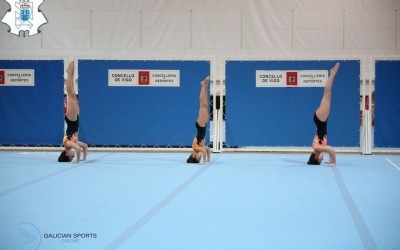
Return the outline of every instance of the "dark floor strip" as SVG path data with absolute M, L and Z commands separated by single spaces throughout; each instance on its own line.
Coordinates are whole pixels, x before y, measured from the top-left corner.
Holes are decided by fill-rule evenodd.
M 105 249 L 107 250 L 116 249 L 122 245 L 126 241 L 158 213 L 162 209 L 166 206 L 176 197 L 188 187 L 194 181 L 206 171 L 209 167 L 206 165 L 199 170 L 188 179 L 185 181 L 166 197 L 152 208 L 130 227 L 126 230 L 119 236 L 110 243 Z
M 365 222 L 350 193 L 347 188 L 343 179 L 337 167 L 332 167 L 333 172 L 338 186 L 347 207 L 349 211 L 354 224 L 360 237 L 365 249 L 370 250 L 374 250 L 378 249 L 378 248 Z

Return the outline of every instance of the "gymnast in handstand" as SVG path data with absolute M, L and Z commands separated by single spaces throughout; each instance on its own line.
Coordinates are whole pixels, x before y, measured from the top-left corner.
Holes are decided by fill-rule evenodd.
M 74 79 L 74 70 L 75 66 L 73 60 L 68 66 L 67 71 L 66 87 L 67 93 L 67 104 L 65 116 L 64 118 L 67 125 L 63 141 L 64 149 L 58 158 L 58 162 L 71 162 L 78 163 L 81 159 L 81 155 L 84 162 L 87 157 L 87 152 L 88 148 L 87 144 L 78 140 L 79 124 L 79 105 L 77 97 L 75 92 L 73 83 Z M 73 160 L 76 153 L 76 159 L 74 162 Z
M 330 71 L 330 75 L 325 85 L 324 92 L 319 108 L 315 111 L 313 119 L 316 126 L 316 133 L 313 140 L 313 151 L 311 154 L 307 163 L 311 165 L 320 165 L 323 159 L 323 154 L 326 153 L 329 155 L 329 166 L 335 166 L 336 162 L 336 154 L 334 149 L 327 144 L 327 123 L 330 111 L 331 99 L 331 92 L 334 79 L 338 71 L 339 67 L 339 63 L 336 63 L 334 67 Z
M 195 125 L 197 130 L 196 136 L 194 138 L 192 144 L 192 151 L 188 159 L 187 158 L 187 163 L 200 163 L 203 158 L 202 164 L 210 161 L 210 157 L 211 149 L 205 145 L 206 125 L 208 121 L 209 117 L 208 110 L 208 93 L 207 93 L 209 81 L 209 77 L 206 77 L 201 83 L 201 89 L 199 98 L 200 104 L 198 117 Z

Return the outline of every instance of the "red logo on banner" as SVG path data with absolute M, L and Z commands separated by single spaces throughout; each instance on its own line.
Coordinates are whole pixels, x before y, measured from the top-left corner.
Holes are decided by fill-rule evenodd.
M 150 83 L 150 72 L 148 71 L 139 71 L 138 73 L 139 79 L 139 83 L 137 84 L 142 85 L 149 85 Z
M 298 77 L 297 72 L 286 72 L 286 85 L 291 86 L 297 86 L 298 84 Z
M 0 84 L 5 84 L 5 72 L 4 71 L 0 71 Z

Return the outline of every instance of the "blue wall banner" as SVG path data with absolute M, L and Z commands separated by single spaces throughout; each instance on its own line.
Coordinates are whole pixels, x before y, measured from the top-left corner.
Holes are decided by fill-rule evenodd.
M 399 97 L 400 91 L 400 81 L 398 75 L 400 71 L 400 61 L 385 61 L 377 61 L 375 67 L 375 96 L 374 143 L 374 147 L 385 147 L 389 148 L 391 147 L 400 148 L 400 101 Z
M 232 147 L 255 146 L 279 146 L 286 147 L 295 146 L 299 147 L 311 145 L 316 128 L 313 122 L 313 114 L 320 104 L 324 89 L 321 81 L 327 78 L 327 74 L 337 61 L 227 61 L 226 68 L 226 144 Z M 360 105 L 359 101 L 360 75 L 360 62 L 356 60 L 340 61 L 341 66 L 333 84 L 332 95 L 331 112 L 328 121 L 328 143 L 333 146 L 358 147 L 360 142 L 359 135 L 360 124 L 359 119 Z M 272 80 L 264 83 L 263 79 Z
M 17 146 L 37 146 L 62 145 L 63 125 L 64 78 L 63 76 L 64 66 L 63 60 L 0 60 L 0 144 L 4 146 L 14 145 Z
M 200 82 L 210 74 L 210 61 L 168 61 L 90 60 L 79 60 L 78 64 L 79 74 L 79 97 L 81 113 L 80 119 L 80 138 L 90 145 L 129 146 L 158 146 L 162 147 L 169 146 L 173 147 L 190 146 L 196 133 L 195 123 L 198 115 L 199 105 Z M 209 125 L 207 131 L 207 138 L 209 138 Z

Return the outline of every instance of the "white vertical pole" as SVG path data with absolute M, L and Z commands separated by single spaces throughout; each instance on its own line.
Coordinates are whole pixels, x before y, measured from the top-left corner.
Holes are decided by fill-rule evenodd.
M 373 137 L 372 130 L 372 85 L 373 81 L 375 77 L 374 78 L 375 64 L 375 60 L 371 59 L 370 62 L 370 76 L 368 90 L 369 101 L 368 105 L 369 109 L 368 116 L 367 131 L 368 141 L 366 153 L 369 154 L 373 153 L 372 152 L 372 135 Z
M 364 73 L 363 76 L 363 91 L 362 112 L 363 116 L 362 123 L 362 145 L 361 143 L 362 150 L 362 154 L 371 154 L 371 107 L 372 91 L 371 93 L 372 85 L 372 78 L 370 77 L 372 74 L 373 67 L 373 63 L 372 62 L 368 60 L 369 67 L 371 73 L 366 76 L 365 66 L 367 63 L 367 60 L 363 66 Z M 369 100 L 368 105 L 369 109 L 367 110 L 365 109 L 366 99 L 365 101 L 367 95 Z M 367 87 L 366 81 L 368 77 L 368 85 Z
M 222 152 L 223 144 L 222 136 L 221 136 L 223 132 L 223 111 L 222 106 L 219 107 L 221 107 L 220 109 L 218 121 L 219 121 L 218 130 L 219 130 L 218 135 L 219 133 L 219 152 Z M 222 95 L 221 98 L 222 100 Z
M 362 91 L 361 97 L 362 95 L 361 104 L 361 110 L 362 118 L 361 123 L 362 121 L 361 128 L 361 136 L 360 140 L 361 150 L 363 154 L 365 154 L 366 138 L 366 130 L 365 107 L 366 87 L 366 68 L 365 66 L 367 62 L 366 60 L 363 60 L 362 71 L 362 84 L 361 93 Z
M 370 110 L 366 110 L 365 113 L 365 121 L 367 126 L 366 127 L 366 141 L 365 150 L 364 154 L 371 154 L 371 148 L 370 150 L 371 140 L 371 125 L 370 127 L 371 121 L 371 114 Z
M 217 134 L 217 112 L 218 112 L 216 108 L 216 94 L 217 94 L 216 90 L 216 86 L 217 78 L 214 78 L 214 80 L 212 83 L 212 92 L 211 92 L 213 96 L 213 133 L 213 149 L 214 153 L 217 149 L 217 145 L 216 147 L 218 141 Z
M 220 132 L 219 127 L 219 116 L 220 110 L 217 110 L 215 118 L 214 117 L 215 122 L 216 138 L 214 148 L 215 148 L 214 152 L 218 153 L 220 152 L 219 145 L 219 137 L 220 139 L 219 132 Z
M 223 140 L 225 131 L 222 130 L 224 129 L 223 122 L 224 124 L 223 117 L 223 110 L 224 105 L 223 101 L 225 93 L 225 91 L 224 91 L 226 88 L 224 84 L 225 80 L 225 74 L 224 70 L 226 66 L 226 62 L 224 60 L 224 67 L 221 67 L 220 74 L 220 83 L 219 87 L 220 103 L 219 108 L 220 106 L 219 121 L 219 149 L 221 153 L 223 149 Z

